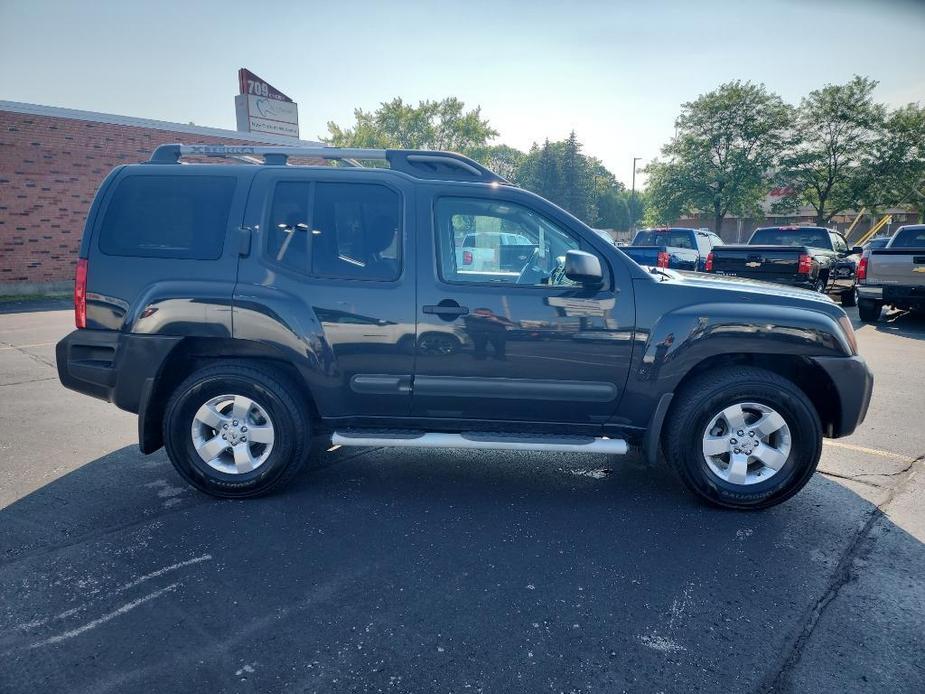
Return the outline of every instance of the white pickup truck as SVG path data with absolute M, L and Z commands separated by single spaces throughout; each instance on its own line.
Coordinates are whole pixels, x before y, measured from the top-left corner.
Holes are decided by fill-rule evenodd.
M 898 309 L 921 311 L 925 309 L 925 224 L 901 226 L 885 247 L 865 251 L 857 268 L 858 290 L 858 306 L 860 319 L 865 322 L 875 322 L 879 319 L 883 306 L 891 306 Z
M 458 271 L 466 272 L 519 274 L 530 259 L 537 245 L 525 236 L 515 233 L 507 232 L 477 231 L 466 235 L 460 248 L 456 250 L 456 261 Z

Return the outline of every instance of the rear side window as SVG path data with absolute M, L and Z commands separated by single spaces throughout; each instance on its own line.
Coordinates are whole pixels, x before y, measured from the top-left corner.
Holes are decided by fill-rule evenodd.
M 311 184 L 306 181 L 281 181 L 276 185 L 272 201 L 268 231 L 268 244 L 267 253 L 273 261 L 300 272 L 308 272 L 309 207 Z
M 229 176 L 191 176 L 152 175 L 126 177 L 118 184 L 103 219 L 99 243 L 100 250 L 107 255 L 143 257 L 158 257 L 182 259 L 216 259 L 221 256 L 236 179 Z
M 319 182 L 315 184 L 311 237 L 311 273 L 317 276 L 385 281 L 398 279 L 401 268 L 401 243 L 400 224 L 401 202 L 399 194 L 390 188 L 375 184 Z

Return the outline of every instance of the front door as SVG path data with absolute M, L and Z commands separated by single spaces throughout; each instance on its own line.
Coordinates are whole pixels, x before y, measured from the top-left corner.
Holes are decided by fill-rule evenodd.
M 501 188 L 478 197 L 450 195 L 422 200 L 419 213 L 416 363 L 412 407 L 414 416 L 463 421 L 601 424 L 614 412 L 627 378 L 635 317 L 631 282 L 617 259 L 606 252 L 603 240 L 582 237 L 560 211 L 520 192 Z M 570 249 L 585 250 L 599 255 L 606 279 L 601 287 L 588 289 L 564 278 L 564 255 Z

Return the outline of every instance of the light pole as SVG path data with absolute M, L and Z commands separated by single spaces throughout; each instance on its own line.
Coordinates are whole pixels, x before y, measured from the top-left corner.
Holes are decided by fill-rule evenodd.
M 642 157 L 634 157 L 633 160 L 632 179 L 631 190 L 631 207 L 630 211 L 631 223 L 631 230 L 635 231 L 635 215 L 636 201 L 635 186 L 636 166 L 636 162 L 642 159 Z

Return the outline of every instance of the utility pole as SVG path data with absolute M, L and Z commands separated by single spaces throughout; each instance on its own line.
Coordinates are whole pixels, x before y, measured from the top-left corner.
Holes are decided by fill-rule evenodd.
M 636 199 L 635 188 L 636 166 L 636 162 L 642 159 L 642 157 L 634 157 L 633 160 L 632 179 L 631 190 L 631 207 L 630 211 L 631 223 L 631 231 L 635 231 L 635 220 Z

